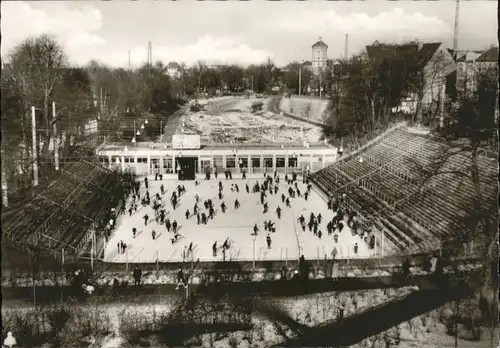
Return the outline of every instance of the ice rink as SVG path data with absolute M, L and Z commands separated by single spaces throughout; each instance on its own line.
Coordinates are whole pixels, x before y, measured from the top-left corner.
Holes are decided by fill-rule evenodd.
M 154 176 L 149 178 L 149 192 L 152 201 L 155 194 L 160 192 L 160 185 L 164 184 L 165 192 L 163 200 L 169 221 L 177 220 L 180 240 L 173 245 L 171 241 L 173 234 L 166 231 L 166 227 L 155 222 L 152 205 L 143 207 L 139 204 L 138 211 L 130 216 L 128 211 L 117 218 L 116 225 L 105 250 L 104 260 L 108 262 L 176 262 L 183 261 L 183 251 L 192 241 L 194 246 L 193 258 L 202 261 L 222 261 L 222 253 L 220 249 L 216 258 L 212 254 L 212 245 L 215 240 L 220 248 L 227 237 L 231 242 L 230 250 L 226 254 L 226 260 L 252 261 L 254 252 L 253 239 L 253 227 L 256 222 L 260 231 L 255 239 L 255 260 L 295 260 L 302 254 L 308 259 L 331 259 L 334 246 L 338 251 L 338 258 L 368 257 L 371 253 L 359 236 L 353 236 L 346 223 L 337 243 L 327 233 L 326 225 L 333 216 L 333 212 L 327 210 L 327 204 L 313 189 L 307 201 L 303 198 L 291 198 L 291 208 L 287 208 L 281 200 L 282 192 L 288 197 L 288 185 L 284 180 L 284 175 L 280 176 L 279 190 L 277 195 L 266 192 L 269 211 L 263 215 L 263 207 L 260 203 L 260 193 L 252 193 L 252 187 L 256 181 L 263 183 L 264 177 L 243 180 L 239 179 L 227 180 L 219 175 L 218 179 L 200 180 L 197 187 L 194 181 L 181 181 L 171 180 L 155 181 Z M 198 205 L 200 212 L 208 213 L 204 208 L 203 202 L 207 199 L 212 199 L 215 211 L 214 219 L 209 219 L 207 225 L 198 225 L 196 215 L 186 219 L 185 213 L 188 208 L 192 215 L 196 193 L 200 198 Z M 323 234 L 321 240 L 306 228 L 303 232 L 297 220 L 302 213 L 308 222 L 311 211 L 317 216 L 320 212 L 323 218 L 319 229 Z M 177 209 L 173 210 L 170 200 L 173 191 L 179 184 L 184 185 L 187 191 L 179 198 Z M 266 237 L 268 233 L 263 224 L 266 219 L 275 222 L 276 232 L 270 233 L 272 240 L 271 250 L 267 248 Z M 117 243 L 122 240 L 127 244 L 126 254 L 118 254 Z M 223 200 L 218 200 L 218 181 L 224 185 Z M 141 184 L 140 191 L 141 199 L 145 194 L 144 178 L 140 178 Z M 298 181 L 299 188 L 303 195 L 306 190 L 306 185 Z M 239 193 L 231 191 L 231 183 L 239 185 Z M 276 209 L 279 205 L 282 210 L 281 220 L 277 218 Z M 238 210 L 233 209 L 236 198 L 242 204 Z M 220 205 L 224 201 L 227 207 L 226 213 L 222 213 Z M 145 227 L 143 217 L 146 213 L 149 217 L 149 222 Z M 356 256 L 353 247 L 357 241 L 359 248 Z M 134 226 L 138 232 L 135 239 L 132 233 Z M 157 235 L 156 240 L 151 239 L 153 229 Z M 250 193 L 246 192 L 245 183 L 250 186 Z

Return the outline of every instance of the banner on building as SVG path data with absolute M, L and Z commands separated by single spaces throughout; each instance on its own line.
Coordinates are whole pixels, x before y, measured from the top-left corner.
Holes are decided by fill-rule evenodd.
M 172 145 L 173 149 L 200 149 L 201 145 L 201 142 L 200 135 L 192 134 L 182 134 L 178 135 L 173 135 L 172 141 Z

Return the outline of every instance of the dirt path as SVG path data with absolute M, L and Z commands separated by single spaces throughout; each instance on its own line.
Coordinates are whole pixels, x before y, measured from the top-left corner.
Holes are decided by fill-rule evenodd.
M 173 134 L 174 135 L 180 124 L 180 121 L 182 117 L 186 112 L 188 110 L 188 106 L 186 105 L 182 106 L 180 110 L 178 110 L 168 117 L 166 121 L 164 121 L 165 126 L 164 124 L 163 142 L 171 143 L 172 139 Z

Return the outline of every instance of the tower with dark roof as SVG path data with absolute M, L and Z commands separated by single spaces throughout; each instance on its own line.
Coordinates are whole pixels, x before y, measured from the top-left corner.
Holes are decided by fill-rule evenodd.
M 327 59 L 328 61 L 327 54 L 328 46 L 322 41 L 322 37 L 319 37 L 317 42 L 312 45 L 312 68 L 315 74 L 319 73 L 319 71 L 327 68 Z

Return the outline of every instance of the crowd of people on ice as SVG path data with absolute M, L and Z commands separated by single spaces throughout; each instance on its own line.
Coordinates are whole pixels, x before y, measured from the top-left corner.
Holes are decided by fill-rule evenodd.
M 282 204 L 272 208 L 277 219 L 281 219 L 283 209 L 291 208 L 292 201 L 296 199 L 303 199 L 307 202 L 310 196 L 312 186 L 306 175 L 302 179 L 305 189 L 301 190 L 298 184 L 298 173 L 286 174 L 284 180 L 288 186 L 284 192 L 280 192 L 280 177 L 275 171 L 273 175 L 266 174 L 262 181 L 257 180 L 253 185 L 246 181 L 244 189 L 246 193 L 259 195 L 263 215 L 269 215 L 270 207 L 267 198 L 272 195 L 279 195 Z M 140 190 L 141 182 L 137 181 L 133 186 L 131 202 L 126 210 L 130 216 L 138 212 L 139 201 L 142 207 L 152 206 L 154 213 L 154 222 L 159 226 L 151 231 L 151 239 L 156 240 L 162 234 L 156 232 L 163 226 L 170 235 L 170 241 L 172 245 L 185 237 L 179 233 L 180 226 L 175 218 L 172 222 L 167 213 L 164 184 L 160 185 L 160 191 L 152 197 L 149 192 L 149 184 L 147 176 L 144 180 L 145 192 L 141 198 Z M 337 244 L 339 240 L 339 234 L 345 231 L 346 224 L 350 229 L 353 236 L 357 234 L 368 243 L 369 248 L 373 249 L 375 245 L 375 235 L 368 236 L 360 229 L 356 212 L 349 212 L 345 207 L 345 194 L 330 198 L 327 204 L 328 210 L 332 211 L 333 216 L 326 225 L 326 232 Z M 207 225 L 209 221 L 215 219 L 218 212 L 225 214 L 229 206 L 225 201 L 223 182 L 219 179 L 217 197 L 219 210 L 212 199 L 207 199 L 201 202 L 199 195 L 195 194 L 192 209 L 187 208 L 184 214 L 186 219 L 196 218 L 197 224 Z M 312 233 L 315 238 L 322 239 L 324 235 L 321 224 L 325 217 L 320 213 L 311 212 L 307 218 L 303 214 L 296 220 L 303 232 L 308 231 Z M 266 218 L 263 224 L 255 223 L 251 235 L 258 236 L 262 227 L 266 235 L 266 242 L 268 250 L 272 248 L 272 234 L 276 233 L 276 223 L 271 219 Z M 212 257 L 217 257 L 220 250 L 224 261 L 233 243 L 228 237 L 222 244 L 215 240 L 212 246 Z M 179 208 L 179 201 L 186 191 L 185 186 L 179 184 L 171 194 L 169 199 L 171 207 L 174 211 Z M 183 261 L 193 255 L 196 246 L 191 242 L 182 252 Z M 118 254 L 124 254 L 127 249 L 127 244 L 122 240 L 117 243 Z M 236 193 L 241 192 L 238 183 L 232 182 L 230 188 L 231 192 Z M 142 217 L 145 226 L 153 222 L 147 213 Z M 238 210 L 241 206 L 240 201 L 236 198 L 232 204 L 234 210 Z M 338 255 L 338 250 L 334 246 L 330 256 L 335 259 Z M 138 234 L 138 229 L 134 225 L 131 236 L 135 239 Z M 356 242 L 352 247 L 354 254 L 358 254 L 359 246 Z M 226 171 L 225 176 L 227 180 L 231 180 L 232 176 L 230 171 Z M 195 187 L 200 184 L 196 180 Z

